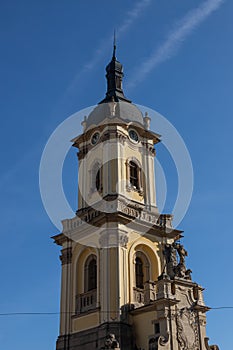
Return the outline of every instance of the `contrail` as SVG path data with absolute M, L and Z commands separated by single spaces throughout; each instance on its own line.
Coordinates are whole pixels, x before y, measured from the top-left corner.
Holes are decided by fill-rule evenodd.
M 121 25 L 117 28 L 117 39 L 121 36 L 130 29 L 130 28 L 138 18 L 142 15 L 142 11 L 148 6 L 151 4 L 152 0 L 143 0 L 141 1 L 139 0 L 133 8 L 126 13 L 125 18 Z M 112 41 L 112 36 L 108 36 L 110 37 L 104 39 L 100 44 L 98 48 L 94 51 L 93 57 L 90 61 L 85 64 L 83 68 L 77 75 L 74 79 L 70 86 L 68 87 L 67 92 L 73 89 L 74 86 L 83 74 L 93 69 L 104 54 L 110 46 Z
M 127 18 L 125 20 L 119 28 L 117 32 L 118 34 L 119 35 L 120 35 L 127 31 L 128 29 L 141 14 L 144 9 L 153 1 L 151 0 L 142 0 L 144 1 L 139 1 L 133 9 L 133 10 L 127 12 L 126 14 Z
M 161 63 L 167 60 L 176 54 L 181 45 L 195 29 L 199 25 L 209 16 L 210 16 L 212 12 L 216 11 L 225 0 L 206 0 L 203 4 L 187 13 L 176 25 L 174 30 L 169 34 L 167 38 L 162 45 L 155 50 L 138 69 L 136 77 L 131 79 L 127 85 L 127 89 L 133 88 L 140 82 L 145 79 L 148 74 Z
M 142 1 L 138 1 L 133 9 L 128 11 L 125 16 L 125 20 L 123 22 L 117 29 L 117 38 L 118 38 L 128 30 L 141 15 L 143 10 L 148 6 L 149 6 L 152 1 L 153 0 L 144 0 Z M 105 40 L 101 43 L 99 48 L 97 48 L 94 54 L 92 59 L 84 66 L 84 70 L 88 70 L 93 69 L 100 58 L 109 47 L 110 44 L 112 40 L 112 37 L 108 37 L 108 39 L 103 39 Z

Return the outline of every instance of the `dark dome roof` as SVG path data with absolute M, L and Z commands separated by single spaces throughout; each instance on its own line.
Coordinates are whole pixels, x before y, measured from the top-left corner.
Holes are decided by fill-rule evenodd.
M 115 111 L 114 116 L 112 111 L 114 102 L 104 103 L 97 105 L 94 109 L 89 115 L 87 119 L 87 129 L 91 126 L 95 126 L 103 123 L 106 118 L 108 118 L 108 123 L 111 118 L 113 122 L 117 119 L 120 119 L 126 123 L 135 122 L 139 123 L 143 125 L 143 116 L 141 111 L 133 104 L 128 102 L 121 101 L 119 102 L 115 102 Z

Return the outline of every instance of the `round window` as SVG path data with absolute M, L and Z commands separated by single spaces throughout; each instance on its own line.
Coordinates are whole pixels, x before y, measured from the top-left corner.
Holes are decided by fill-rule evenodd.
M 138 135 L 136 131 L 132 129 L 130 129 L 129 132 L 129 136 L 133 141 L 138 142 Z
M 91 142 L 94 146 L 98 141 L 100 137 L 100 134 L 97 132 L 93 134 L 91 141 Z

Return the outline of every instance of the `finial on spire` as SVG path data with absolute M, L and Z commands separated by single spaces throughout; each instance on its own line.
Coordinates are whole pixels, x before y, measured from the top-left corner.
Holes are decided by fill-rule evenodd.
M 123 89 L 122 86 L 122 80 L 124 75 L 123 73 L 123 69 L 122 65 L 116 58 L 116 32 L 114 29 L 113 44 L 113 55 L 111 60 L 107 66 L 106 67 L 107 88 L 106 97 L 99 103 L 112 102 L 117 102 L 122 101 L 131 103 L 131 101 L 127 99 L 124 95 Z
M 116 31 L 114 28 L 114 32 L 113 47 L 113 59 L 116 59 Z

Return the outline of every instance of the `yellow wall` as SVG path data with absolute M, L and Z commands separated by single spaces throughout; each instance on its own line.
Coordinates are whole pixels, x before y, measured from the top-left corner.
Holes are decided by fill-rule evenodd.
M 99 312 L 94 312 L 92 313 L 77 317 L 78 318 L 73 318 L 73 323 L 72 332 L 75 332 L 84 330 L 99 326 Z
M 110 294 L 110 316 L 113 320 L 117 317 L 119 313 L 118 304 L 118 275 L 117 270 L 118 272 L 117 260 L 118 262 L 117 253 L 117 248 L 109 248 L 110 254 L 110 286 L 106 286 Z
M 85 157 L 80 163 L 80 169 L 79 187 L 88 206 L 101 200 L 101 197 L 98 191 L 93 191 L 92 169 L 97 162 L 103 165 L 103 195 L 114 193 L 116 193 L 116 182 L 122 182 L 123 180 L 124 185 L 119 192 L 131 199 L 142 203 L 145 202 L 145 196 L 150 190 L 150 201 L 154 206 L 155 202 L 155 190 L 153 182 L 154 180 L 154 158 L 145 156 L 146 152 L 147 152 L 141 142 L 134 143 L 127 138 L 124 144 L 123 146 L 117 139 L 111 139 L 106 142 L 108 143 L 102 142 L 99 143 L 88 152 Z M 133 158 L 135 158 L 140 165 L 144 192 L 144 196 L 140 195 L 137 191 L 127 191 L 126 186 L 127 175 L 126 172 L 126 162 Z M 117 126 L 113 126 L 123 133 L 127 137 L 128 133 L 127 129 Z M 112 128 L 107 126 L 102 130 L 101 135 Z M 146 182 L 145 178 L 150 179 L 150 188 L 148 189 L 148 185 Z M 153 147 L 153 140 L 146 140 L 149 141 Z M 79 202 L 79 207 L 82 205 L 81 200 Z
M 140 314 L 136 315 L 133 316 L 133 322 L 136 338 L 136 343 L 138 347 L 144 349 L 148 349 L 148 347 L 149 337 L 153 335 L 154 331 L 154 327 L 153 322 L 157 317 L 155 316 L 157 316 L 155 311 L 150 311 L 152 312 L 144 312 Z
M 98 263 L 98 256 L 97 251 L 95 248 L 91 247 L 86 247 L 82 245 L 78 244 L 74 247 L 72 263 L 73 261 L 73 269 L 72 267 L 73 273 L 73 280 L 75 281 L 74 286 L 75 290 L 73 291 L 75 295 L 80 294 L 84 292 L 84 271 L 85 263 L 89 255 L 93 254 L 97 256 L 97 265 Z

